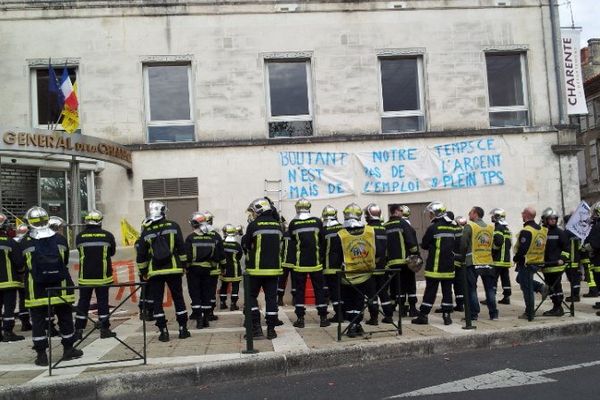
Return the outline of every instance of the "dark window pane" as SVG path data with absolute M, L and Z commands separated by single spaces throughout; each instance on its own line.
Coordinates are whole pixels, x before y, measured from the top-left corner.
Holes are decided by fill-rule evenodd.
M 154 66 L 148 67 L 148 78 L 150 101 L 150 115 L 152 121 L 190 120 L 190 111 L 188 77 L 188 66 L 183 65 L 181 66 Z
M 273 122 L 269 123 L 269 138 L 285 137 L 306 136 L 312 136 L 313 133 L 312 128 L 312 121 L 289 121 L 287 122 Z
M 310 115 L 309 108 L 307 78 L 306 64 L 303 60 L 302 62 L 272 62 L 268 63 L 268 71 L 270 91 L 271 116 Z
M 60 217 L 67 221 L 66 181 L 64 172 L 62 171 L 42 170 L 40 174 L 40 185 L 41 207 L 47 210 L 50 215 Z
M 523 85 L 521 73 L 521 63 L 519 54 L 501 55 L 492 55 L 488 54 L 486 58 L 490 107 L 496 107 L 524 105 L 523 90 Z
M 417 59 L 413 58 L 404 58 L 402 59 L 381 59 L 381 71 L 383 102 L 383 112 L 395 111 L 420 110 L 418 78 L 418 70 Z
M 490 113 L 490 125 L 493 127 L 501 127 L 522 126 L 526 126 L 528 123 L 528 111 L 515 111 L 513 112 L 494 112 Z
M 165 142 L 171 142 L 194 141 L 194 125 L 188 126 L 176 126 L 154 127 L 148 127 L 148 139 L 150 143 Z
M 45 69 L 36 69 L 37 101 L 37 120 L 39 125 L 44 125 L 53 124 L 62 120 L 61 111 L 62 113 L 62 106 L 58 104 L 58 99 L 56 93 L 50 93 L 48 84 L 49 80 L 49 73 L 47 68 Z M 72 84 L 75 84 L 76 80 L 76 68 L 67 68 Z M 54 69 L 58 79 L 61 77 L 63 69 L 64 68 L 55 66 Z M 57 85 L 61 85 L 59 81 Z
M 382 133 L 410 132 L 420 131 L 424 131 L 424 118 L 420 116 L 412 116 L 410 117 L 396 117 L 382 118 Z

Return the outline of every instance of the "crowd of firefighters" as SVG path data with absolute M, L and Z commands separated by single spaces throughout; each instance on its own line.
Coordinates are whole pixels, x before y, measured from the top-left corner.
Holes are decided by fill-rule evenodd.
M 490 211 L 490 223 L 484 222 L 484 210 L 476 205 L 471 208 L 467 218 L 454 216 L 441 202 L 432 202 L 426 207 L 430 224 L 420 241 L 410 222 L 410 208 L 392 204 L 388 221 L 384 223 L 380 207 L 372 203 L 363 208 L 353 203 L 344 208 L 341 222 L 335 208 L 326 205 L 320 218 L 312 215 L 310 202 L 304 198 L 295 202 L 296 215 L 287 223 L 269 198 L 263 197 L 250 202 L 245 234 L 242 226 L 224 225 L 221 236 L 213 226 L 213 215 L 209 212 L 194 212 L 189 221 L 194 232 L 184 239 L 180 226 L 167 218 L 165 203 L 150 201 L 140 236 L 135 245 L 140 280 L 146 282 L 140 301 L 140 318 L 154 321 L 160 332 L 159 341 L 170 341 L 163 304 L 165 286 L 171 291 L 180 340 L 190 337 L 187 320 L 193 320 L 197 329 L 205 328 L 219 317 L 213 312 L 217 306 L 217 285 L 220 309 L 238 310 L 239 287 L 245 270 L 248 281 L 252 335 L 256 339 L 264 337 L 258 298 L 260 291 L 264 292 L 267 339 L 277 338 L 275 327 L 284 323 L 278 319 L 278 307 L 282 306 L 289 277 L 297 328 L 304 328 L 306 308 L 304 303 L 307 278 L 311 279 L 321 328 L 345 319 L 349 324 L 346 333 L 349 337 L 361 336 L 364 310 L 368 310 L 367 325 L 383 323 L 392 325 L 394 311 L 410 317 L 413 324 L 426 324 L 441 285 L 442 300 L 439 309 L 445 325 L 452 324 L 452 311 L 464 312 L 467 320 L 477 320 L 481 311 L 477 291 L 478 279 L 482 281 L 489 318 L 496 321 L 499 316 L 498 304 L 511 304 L 510 266 L 516 265 L 517 281 L 523 292 L 525 311 L 519 318 L 534 319 L 535 292 L 552 300 L 552 308 L 544 312 L 544 316 L 564 315 L 562 277 L 565 272 L 571 287 L 569 302 L 580 302 L 580 284 L 584 275 L 590 289 L 585 297 L 599 297 L 596 283 L 600 278 L 600 222 L 600 202 L 592 207 L 592 230 L 585 240 L 558 226 L 559 216 L 551 207 L 544 210 L 538 224 L 535 210 L 529 206 L 522 211 L 523 226 L 515 240 L 507 224 L 505 211 L 497 207 Z M 60 218 L 52 217 L 41 207 L 32 207 L 26 214 L 24 223 L 12 235 L 7 217 L 0 213 L 0 305 L 2 311 L 2 332 L 0 338 L 3 342 L 24 340 L 23 336 L 14 333 L 15 316 L 21 319 L 21 331 L 31 330 L 37 365 L 47 365 L 48 336 L 61 335 L 64 359 L 74 359 L 84 354 L 73 345 L 82 338 L 87 324 L 92 294 L 96 296 L 100 338 L 109 338 L 117 335 L 110 329 L 109 285 L 113 283 L 112 258 L 116 249 L 114 236 L 102 228 L 103 213 L 93 209 L 84 218 L 85 228 L 74 240 L 79 256 L 78 286 L 79 296 L 73 321 L 74 283 L 68 270 L 69 248 L 66 238 L 60 233 L 64 223 Z M 416 275 L 422 268 L 425 279 L 425 288 L 421 304 L 417 309 Z M 189 319 L 181 281 L 186 276 L 192 312 Z M 58 322 L 58 331 L 48 314 L 49 304 Z M 496 301 L 498 281 L 502 289 L 502 300 Z M 421 260 L 420 249 L 427 252 L 426 261 Z M 328 318 L 330 305 L 334 315 Z

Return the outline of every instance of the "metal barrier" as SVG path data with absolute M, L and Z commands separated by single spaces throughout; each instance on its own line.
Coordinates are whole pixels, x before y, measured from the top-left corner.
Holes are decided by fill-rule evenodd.
M 123 341 L 118 336 L 112 337 L 134 353 L 136 357 L 125 359 L 93 362 L 66 366 L 58 366 L 63 360 L 62 356 L 57 362 L 53 363 L 52 358 L 52 345 L 50 324 L 47 330 L 48 344 L 48 357 L 49 375 L 52 376 L 52 369 L 58 369 L 97 365 L 139 360 L 143 360 L 143 365 L 147 365 L 147 342 L 146 323 L 145 318 L 142 319 L 143 337 L 143 348 L 141 353 Z M 115 287 L 136 287 L 120 303 L 109 312 L 108 319 L 139 290 L 144 290 L 147 282 L 129 282 L 109 285 L 104 285 L 110 288 Z M 53 313 L 51 299 L 55 294 L 68 305 L 68 303 L 62 296 L 60 292 L 66 289 L 80 290 L 82 288 L 90 288 L 90 286 L 68 286 L 64 287 L 51 287 L 46 289 L 48 298 L 48 320 L 50 321 Z M 101 328 L 100 322 L 93 319 L 86 314 L 87 320 L 93 323 L 93 328 L 84 335 L 73 347 L 75 348 L 82 343 L 95 331 Z M 146 303 L 144 302 L 142 312 L 146 315 Z M 77 311 L 77 306 L 70 306 Z
M 377 270 L 377 272 L 383 272 L 388 278 L 380 288 L 376 288 L 375 292 L 369 299 L 368 294 L 363 293 L 359 290 L 352 283 L 347 282 L 346 286 L 348 286 L 363 296 L 365 300 L 363 307 L 359 314 L 355 316 L 343 330 L 342 326 L 344 319 L 344 314 L 342 306 L 343 303 L 341 294 L 342 280 L 342 275 L 353 274 L 345 271 L 336 271 L 337 281 L 337 287 L 338 303 L 336 312 L 338 318 L 337 337 L 337 341 L 341 341 L 343 336 L 357 319 L 368 307 L 371 302 L 376 301 L 380 293 L 388 288 L 395 275 L 398 277 L 397 282 L 397 292 L 400 297 L 400 275 L 401 269 L 397 269 L 389 268 L 391 269 Z M 398 315 L 398 323 L 391 322 L 395 329 L 371 331 L 369 333 L 397 332 L 399 336 L 402 335 L 402 314 L 401 309 Z M 378 314 L 385 315 L 380 307 L 377 307 Z M 354 274 L 363 273 L 365 272 L 358 272 Z

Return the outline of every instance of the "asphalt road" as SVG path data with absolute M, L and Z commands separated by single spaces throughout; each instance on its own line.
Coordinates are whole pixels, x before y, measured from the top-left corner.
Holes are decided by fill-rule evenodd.
M 144 395 L 145 400 L 167 398 L 171 400 L 182 399 L 297 399 L 324 400 L 383 399 L 404 394 L 408 399 L 439 399 L 450 400 L 479 399 L 483 400 L 528 399 L 560 400 L 575 399 L 600 399 L 600 388 L 598 384 L 600 373 L 600 337 L 591 336 L 492 350 L 481 350 L 416 359 L 379 362 L 280 378 L 257 379 L 246 381 L 218 383 L 201 387 L 177 388 L 168 391 Z

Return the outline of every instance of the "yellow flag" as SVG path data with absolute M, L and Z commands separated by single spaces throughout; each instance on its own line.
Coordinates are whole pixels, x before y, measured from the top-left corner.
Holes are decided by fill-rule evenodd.
M 77 130 L 79 126 L 79 117 L 77 108 L 74 109 L 70 107 L 65 103 L 62 113 L 63 118 L 61 124 L 64 130 L 70 134 Z M 73 92 L 77 95 L 77 81 L 73 86 Z
M 130 246 L 134 245 L 136 240 L 140 237 L 140 233 L 129 224 L 126 219 L 121 219 L 120 226 L 121 224 L 122 242 L 123 246 Z

